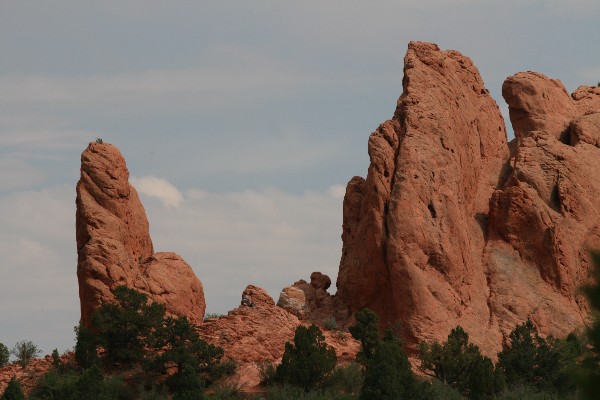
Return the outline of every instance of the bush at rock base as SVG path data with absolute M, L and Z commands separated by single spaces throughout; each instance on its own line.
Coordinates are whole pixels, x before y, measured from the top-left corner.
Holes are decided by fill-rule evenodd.
M 321 385 L 335 367 L 337 358 L 334 350 L 326 344 L 325 339 L 321 331 L 316 325 L 312 325 L 308 328 L 301 325 L 296 330 L 294 338 L 294 344 L 286 343 L 284 353 L 281 364 L 277 367 L 275 379 L 278 383 L 288 384 L 301 387 L 306 391 Z
M 0 400 L 25 400 L 25 396 L 18 381 L 14 377 L 9 383 L 3 394 L 0 398 Z

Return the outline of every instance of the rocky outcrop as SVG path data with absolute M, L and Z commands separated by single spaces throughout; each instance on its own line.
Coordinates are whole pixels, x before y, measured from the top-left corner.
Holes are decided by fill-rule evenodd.
M 348 183 L 343 208 L 343 246 L 335 298 L 355 311 L 367 306 L 378 312 L 384 325 L 401 321 L 409 351 L 421 340 L 444 340 L 451 329 L 460 324 L 487 355 L 495 355 L 511 328 L 531 317 L 543 334 L 561 335 L 584 324 L 585 307 L 576 294 L 578 285 L 588 277 L 587 245 L 598 243 L 600 199 L 600 158 L 598 120 L 600 88 L 580 88 L 570 97 L 561 83 L 534 73 L 518 74 L 508 79 L 503 88 L 517 139 L 508 145 L 503 117 L 470 59 L 455 51 L 442 51 L 432 43 L 410 42 L 405 59 L 403 91 L 392 119 L 382 124 L 369 138 L 370 165 L 366 179 L 355 177 Z
M 201 323 L 204 315 L 205 303 L 202 285 L 188 264 L 175 253 L 154 253 L 145 212 L 136 191 L 128 181 L 129 173 L 122 155 L 115 146 L 103 143 L 91 143 L 81 156 L 81 177 L 77 185 L 76 235 L 78 258 L 77 270 L 81 310 L 81 322 L 86 326 L 90 326 L 92 313 L 104 302 L 115 300 L 111 290 L 118 285 L 126 285 L 148 295 L 151 300 L 164 304 L 169 314 L 184 315 L 193 323 Z
M 255 307 L 241 306 L 232 310 L 225 316 L 208 320 L 198 328 L 202 338 L 223 348 L 225 358 L 235 361 L 238 365 L 238 378 L 242 377 L 246 387 L 251 387 L 259 384 L 258 364 L 265 361 L 274 362 L 279 362 L 283 355 L 285 348 L 285 343 L 289 341 L 293 342 L 295 331 L 303 322 L 289 312 L 277 306 L 273 300 L 264 289 L 250 284 L 242 293 L 250 297 Z M 355 358 L 360 344 L 347 333 L 324 331 L 327 343 L 334 348 L 340 362 L 349 361 Z
M 598 225 L 600 221 L 600 151 L 597 140 L 600 135 L 600 88 L 581 87 L 570 97 L 561 82 L 531 71 L 508 77 L 503 86 L 503 95 L 508 104 L 516 139 L 510 174 L 505 182 L 493 195 L 490 202 L 489 229 L 490 239 L 483 258 L 489 267 L 490 305 L 504 334 L 515 324 L 529 317 L 547 333 L 562 337 L 574 329 L 582 326 L 587 312 L 586 304 L 577 291 L 587 279 L 591 267 L 588 252 L 592 248 L 598 249 L 600 244 Z
M 301 320 L 309 321 L 321 326 L 326 325 L 335 325 L 339 327 L 338 322 L 346 322 L 350 316 L 347 306 L 334 296 L 330 295 L 327 290 L 331 285 L 331 280 L 328 276 L 318 272 L 313 272 L 310 277 L 311 281 L 310 283 L 300 280 L 282 290 L 277 305 L 280 307 L 293 314 Z
M 46 355 L 45 357 L 33 359 L 24 367 L 15 362 L 0 367 L 0 394 L 3 394 L 10 381 L 13 377 L 17 379 L 23 391 L 27 395 L 36 386 L 40 378 L 54 367 L 52 356 Z M 72 364 L 74 361 L 74 354 L 72 352 L 61 355 L 58 361 L 63 364 Z

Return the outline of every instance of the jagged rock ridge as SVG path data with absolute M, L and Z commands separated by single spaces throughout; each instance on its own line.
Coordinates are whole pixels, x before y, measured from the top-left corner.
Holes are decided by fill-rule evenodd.
M 187 263 L 175 253 L 154 253 L 145 211 L 134 188 L 128 182 L 129 174 L 124 158 L 115 146 L 104 143 L 91 143 L 81 156 L 81 177 L 77 185 L 76 235 L 78 258 L 77 270 L 81 311 L 81 322 L 86 326 L 90 326 L 92 313 L 103 303 L 114 299 L 112 289 L 119 285 L 126 285 L 148 295 L 151 300 L 164 304 L 168 313 L 187 316 L 192 323 L 201 323 L 205 312 L 205 302 L 202 284 Z
M 407 345 L 411 351 L 422 340 L 443 340 L 452 328 L 461 324 L 486 354 L 494 355 L 515 325 L 531 318 L 543 334 L 563 335 L 583 325 L 588 309 L 580 298 L 576 290 L 589 276 L 588 247 L 600 247 L 600 139 L 600 88 L 581 87 L 570 97 L 560 82 L 535 73 L 521 73 L 507 79 L 503 88 L 517 139 L 507 144 L 504 120 L 471 60 L 456 51 L 443 51 L 431 43 L 410 42 L 405 59 L 403 91 L 392 119 L 383 123 L 368 139 L 370 162 L 367 178 L 354 177 L 348 182 L 343 209 L 343 246 L 335 299 L 346 304 L 351 313 L 366 306 L 375 310 L 387 325 L 399 320 L 404 326 Z

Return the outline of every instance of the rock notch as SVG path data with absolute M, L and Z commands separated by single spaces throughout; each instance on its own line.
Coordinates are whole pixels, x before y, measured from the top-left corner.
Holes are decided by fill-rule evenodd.
M 521 73 L 507 79 L 502 93 L 508 103 L 516 139 L 508 144 L 504 120 L 471 60 L 456 51 L 443 51 L 431 43 L 410 42 L 405 59 L 403 91 L 392 119 L 381 124 L 368 141 L 370 164 L 366 179 L 355 177 L 348 182 L 343 207 L 343 247 L 335 297 L 347 305 L 352 313 L 366 306 L 376 311 L 386 325 L 401 321 L 409 350 L 415 351 L 418 341 L 443 340 L 452 328 L 460 324 L 487 355 L 494 355 L 515 325 L 531 318 L 543 334 L 561 336 L 583 325 L 587 308 L 577 294 L 577 287 L 589 277 L 588 247 L 600 247 L 600 113 L 600 88 L 581 87 L 570 97 L 560 82 L 535 73 Z
M 193 323 L 201 323 L 204 315 L 205 303 L 202 284 L 187 263 L 175 253 L 154 253 L 145 211 L 136 191 L 128 182 L 129 174 L 124 158 L 115 146 L 104 143 L 91 143 L 81 156 L 81 176 L 77 186 L 76 234 L 78 258 L 77 270 L 81 311 L 81 323 L 85 326 L 90 326 L 92 313 L 103 303 L 114 300 L 112 290 L 119 285 L 125 285 L 148 295 L 151 300 L 165 305 L 167 312 L 176 315 L 185 315 Z

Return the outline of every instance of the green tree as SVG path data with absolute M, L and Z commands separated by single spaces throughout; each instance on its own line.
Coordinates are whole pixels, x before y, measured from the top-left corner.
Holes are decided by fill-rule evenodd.
M 185 368 L 192 369 L 195 374 L 201 374 L 209 383 L 213 381 L 219 373 L 217 366 L 220 365 L 220 361 L 224 353 L 222 348 L 208 343 L 201 338 L 185 316 L 181 316 L 177 318 L 171 317 L 167 317 L 161 327 L 157 329 L 151 337 L 150 343 L 153 348 L 162 350 L 151 363 L 150 369 L 158 370 L 162 372 L 166 371 L 167 367 L 175 366 L 177 369 L 176 375 L 181 374 Z
M 411 365 L 399 339 L 389 334 L 383 340 L 378 342 L 374 349 L 372 354 L 368 361 L 366 366 L 363 386 L 360 393 L 359 400 L 369 400 L 373 399 L 384 400 L 391 400 L 412 399 L 410 400 L 428 399 L 433 397 L 429 387 L 425 382 L 419 382 L 414 375 L 411 369 Z
M 498 365 L 504 372 L 507 384 L 513 386 L 527 384 L 535 385 L 539 388 L 564 394 L 575 391 L 573 375 L 575 367 L 576 357 L 581 353 L 581 346 L 573 335 L 563 340 L 558 340 L 551 337 L 545 339 L 539 336 L 537 329 L 530 320 L 515 327 L 509 336 L 510 344 L 498 354 Z
M 74 327 L 76 335 L 75 358 L 76 362 L 81 368 L 86 369 L 98 362 L 97 347 L 98 337 L 90 330 L 81 325 Z
M 8 363 L 10 355 L 10 353 L 8 349 L 4 344 L 0 343 L 0 367 L 1 367 Z
M 365 365 L 372 356 L 379 342 L 380 337 L 379 332 L 378 316 L 371 309 L 365 308 L 355 313 L 356 324 L 348 328 L 353 337 L 361 342 L 361 350 L 357 356 L 357 361 L 362 364 Z
M 79 374 L 74 370 L 61 371 L 56 369 L 52 369 L 43 375 L 38 381 L 30 393 L 28 399 L 33 400 L 79 400 L 76 386 L 79 379 Z
M 17 359 L 17 361 L 23 368 L 34 358 L 41 354 L 41 352 L 33 342 L 24 340 L 16 343 L 11 352 Z
M 178 376 L 176 389 L 174 395 L 173 400 L 201 400 L 204 398 L 203 391 L 203 384 L 194 369 L 187 365 L 186 365 Z
M 504 380 L 500 372 L 495 370 L 490 359 L 481 355 L 478 347 L 469 342 L 469 335 L 462 327 L 458 326 L 449 333 L 446 343 L 440 344 L 436 342 L 430 344 L 423 342 L 419 350 L 420 369 L 425 373 L 436 378 L 458 390 L 465 395 L 475 399 L 481 398 L 501 390 Z
M 307 391 L 320 385 L 335 367 L 337 358 L 334 350 L 326 344 L 325 339 L 321 331 L 314 323 L 311 327 L 299 326 L 296 330 L 294 338 L 294 344 L 286 343 L 284 353 L 281 364 L 277 367 L 276 374 L 276 381 L 301 387 Z
M 18 381 L 14 376 L 7 386 L 0 400 L 25 400 L 25 396 Z
M 112 361 L 129 363 L 139 361 L 143 358 L 146 341 L 153 330 L 161 325 L 165 315 L 165 307 L 157 303 L 149 303 L 146 295 L 124 286 L 119 286 L 114 289 L 116 303 L 104 303 L 92 317 L 92 326 L 96 330 L 100 345 L 105 348 L 108 360 Z
M 595 283 L 589 285 L 583 288 L 589 303 L 592 310 L 593 322 L 587 331 L 590 347 L 581 365 L 581 375 L 579 379 L 580 395 L 583 399 L 596 399 L 600 390 L 600 253 L 596 252 L 591 255 L 594 264 L 594 268 L 592 272 Z
M 52 364 L 54 368 L 59 368 L 61 365 L 61 359 L 57 349 L 54 349 L 51 354 L 52 360 Z
M 96 363 L 82 373 L 76 383 L 76 390 L 78 397 L 82 399 L 84 398 L 90 400 L 101 400 L 105 398 L 104 375 Z

